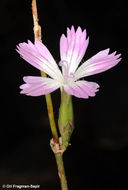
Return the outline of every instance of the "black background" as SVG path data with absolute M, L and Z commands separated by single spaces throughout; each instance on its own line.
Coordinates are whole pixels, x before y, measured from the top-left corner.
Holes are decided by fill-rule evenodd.
M 128 168 L 127 164 L 128 160 L 128 113 L 127 109 L 128 105 L 128 48 L 128 14 L 127 1 L 88 1 L 56 0 L 52 1 L 48 0 L 37 0 L 38 7 L 39 21 L 42 28 L 42 38 L 43 42 L 49 49 L 57 62 L 59 62 L 59 40 L 62 33 L 66 33 L 66 27 L 72 26 L 86 28 L 90 38 L 90 42 L 84 60 L 87 59 L 103 49 L 110 48 L 112 52 L 116 50 L 122 54 L 122 60 L 116 67 L 104 73 L 86 78 L 87 80 L 97 82 L 100 86 L 100 90 L 94 98 L 87 99 L 81 99 L 73 98 L 75 118 L 75 129 L 71 141 L 71 145 L 64 155 L 65 167 L 70 190 L 76 190 L 80 189 L 91 190 L 128 190 L 127 172 Z M 23 82 L 21 77 L 29 75 L 40 75 L 39 71 L 24 61 L 15 50 L 17 44 L 29 40 L 33 41 L 33 24 L 31 10 L 31 1 L 27 0 L 17 1 L 1 0 L 0 5 L 1 10 L 0 14 L 1 66 L 1 109 L 0 142 L 0 185 L 5 184 L 39 184 L 41 190 L 59 190 L 60 186 L 54 156 L 50 148 L 49 143 L 51 136 L 45 101 L 45 97 L 29 97 L 19 94 L 19 87 Z M 57 121 L 60 98 L 59 90 L 52 94 L 54 106 L 55 117 Z

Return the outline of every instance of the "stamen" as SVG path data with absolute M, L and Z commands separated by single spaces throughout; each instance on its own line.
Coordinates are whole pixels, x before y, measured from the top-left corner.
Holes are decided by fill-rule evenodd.
M 69 63 L 65 60 L 61 60 L 59 63 L 59 66 L 63 66 L 65 62 L 67 64 Z
M 69 70 L 69 64 L 66 60 L 62 60 L 59 62 L 59 66 L 63 67 L 63 65 L 68 72 Z
M 62 68 L 63 75 L 68 75 L 69 71 L 69 64 L 66 60 L 62 60 L 59 62 L 59 66 L 63 67 Z

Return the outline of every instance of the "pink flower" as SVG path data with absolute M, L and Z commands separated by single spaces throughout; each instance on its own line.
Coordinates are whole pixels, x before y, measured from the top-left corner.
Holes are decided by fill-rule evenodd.
M 96 82 L 90 82 L 83 80 L 79 80 L 81 78 L 103 72 L 113 67 L 121 60 L 120 55 L 122 54 L 116 54 L 116 52 L 109 54 L 109 49 L 103 50 L 98 53 L 89 59 L 79 66 L 80 63 L 86 51 L 89 42 L 89 38 L 85 38 L 87 37 L 86 30 L 82 31 L 80 27 L 77 28 L 76 33 L 75 31 L 73 25 L 71 29 L 67 28 L 67 38 L 63 33 L 60 39 L 60 54 L 61 60 L 58 65 L 62 68 L 62 73 L 56 62 L 49 51 L 46 46 L 37 40 L 36 39 L 34 44 L 29 41 L 26 43 L 21 43 L 17 46 L 17 50 L 21 57 L 29 63 L 38 69 L 46 73 L 49 77 L 45 78 L 40 76 L 29 76 L 23 77 L 25 84 L 20 86 L 22 94 L 33 96 L 38 96 L 50 93 L 54 91 L 59 88 L 64 89 L 67 93 L 75 96 L 81 98 L 87 98 L 90 96 L 94 96 L 98 90 L 99 86 Z

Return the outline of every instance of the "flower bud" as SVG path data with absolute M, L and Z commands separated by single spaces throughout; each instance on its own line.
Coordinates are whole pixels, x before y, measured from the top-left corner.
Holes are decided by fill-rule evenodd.
M 62 89 L 61 96 L 61 102 L 59 112 L 59 119 L 58 121 L 59 129 L 62 139 L 62 145 L 66 148 L 68 147 L 70 139 L 71 136 L 74 128 L 74 124 L 73 109 L 72 100 L 72 96 L 68 94 L 63 90 Z

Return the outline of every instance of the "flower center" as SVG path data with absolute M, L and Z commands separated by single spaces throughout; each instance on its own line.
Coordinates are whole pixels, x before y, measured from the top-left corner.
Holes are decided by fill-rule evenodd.
M 62 68 L 62 71 L 64 79 L 64 83 L 67 84 L 68 82 L 68 84 L 72 82 L 73 82 L 74 77 L 74 73 L 71 72 L 71 74 L 69 68 L 69 63 L 67 61 L 63 60 L 59 62 L 59 66 L 63 67 Z
M 64 84 L 68 84 L 74 81 L 73 78 L 74 80 L 74 73 L 72 73 L 70 72 L 69 63 L 67 61 L 63 60 L 59 62 L 59 66 L 63 67 L 62 68 L 62 71 L 64 79 Z

